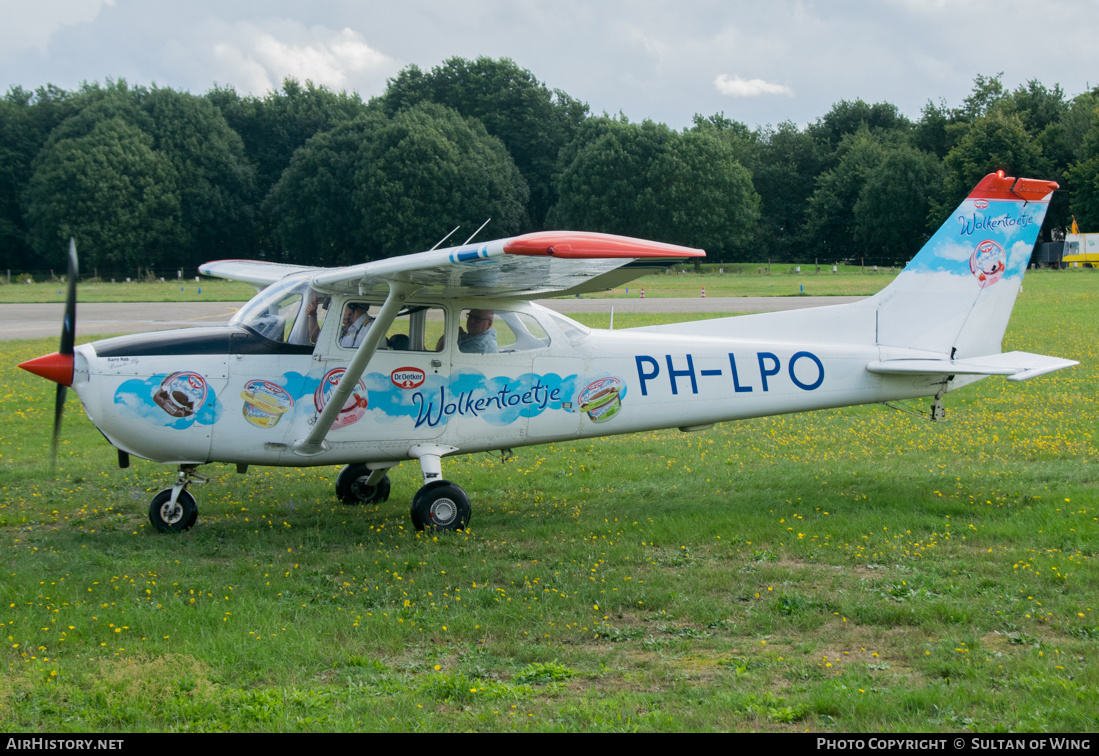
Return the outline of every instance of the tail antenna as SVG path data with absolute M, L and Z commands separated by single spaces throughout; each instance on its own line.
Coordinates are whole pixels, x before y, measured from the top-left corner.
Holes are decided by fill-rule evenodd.
M 486 227 L 491 220 L 491 216 L 468 238 L 464 244 L 469 244 L 472 240 L 482 230 Z

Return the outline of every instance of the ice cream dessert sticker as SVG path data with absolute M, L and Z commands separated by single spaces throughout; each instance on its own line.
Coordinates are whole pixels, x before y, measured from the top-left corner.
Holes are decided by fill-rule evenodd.
M 978 244 L 971 256 L 969 262 L 971 273 L 978 279 L 979 287 L 984 288 L 996 283 L 1003 277 L 1006 266 L 1006 253 L 1002 246 L 994 240 L 986 240 Z
M 294 405 L 294 399 L 283 388 L 269 381 L 257 379 L 246 383 L 240 395 L 244 402 L 242 409 L 243 416 L 249 423 L 262 428 L 271 428 L 275 426 L 284 414 L 292 409 Z
M 182 418 L 192 416 L 204 405 L 207 395 L 207 386 L 202 376 L 194 372 L 186 371 L 181 371 L 170 374 L 163 380 L 159 389 L 153 396 L 153 401 L 172 417 Z
M 364 381 L 360 379 L 345 402 L 332 425 L 333 430 L 345 427 L 355 423 L 364 416 L 368 405 L 367 390 Z M 317 412 L 322 412 L 343 376 L 346 368 L 337 368 L 328 372 L 321 381 L 314 394 L 314 401 Z
M 586 413 L 595 423 L 604 422 L 615 416 L 621 408 L 621 399 L 622 383 L 620 379 L 613 377 L 606 377 L 591 383 L 580 392 L 577 401 L 580 411 Z

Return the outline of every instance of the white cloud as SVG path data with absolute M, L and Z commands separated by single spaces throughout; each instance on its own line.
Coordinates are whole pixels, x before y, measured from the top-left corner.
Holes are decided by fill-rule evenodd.
M 738 97 L 755 97 L 763 95 L 782 95 L 793 96 L 793 91 L 787 86 L 768 82 L 762 79 L 745 80 L 737 76 L 730 77 L 725 74 L 720 74 L 714 81 L 715 88 L 723 95 Z
M 36 47 L 40 52 L 46 52 L 50 38 L 63 27 L 94 22 L 103 5 L 114 6 L 114 0 L 37 0 L 33 2 L 15 2 L 3 4 L 3 22 L 0 26 L 0 48 L 7 54 Z
M 238 22 L 232 26 L 231 39 L 215 43 L 213 50 L 218 62 L 228 70 L 227 80 L 234 82 L 243 90 L 258 94 L 278 88 L 284 78 L 289 77 L 338 90 L 353 88 L 364 79 L 375 79 L 395 72 L 399 66 L 393 59 L 368 45 L 359 33 L 349 28 L 335 31 L 325 27 L 306 28 L 298 23 L 281 23 L 276 30 L 261 29 L 247 22 Z

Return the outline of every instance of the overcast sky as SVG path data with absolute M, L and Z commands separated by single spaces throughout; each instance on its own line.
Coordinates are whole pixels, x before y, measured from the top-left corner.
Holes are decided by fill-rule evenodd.
M 753 126 L 790 120 L 802 125 L 815 120 L 841 99 L 892 102 L 913 119 L 929 99 L 959 106 L 977 75 L 1002 73 L 1009 89 L 1035 78 L 1049 87 L 1059 83 L 1070 97 L 1099 82 L 1099 4 L 1094 0 L 775 0 L 748 2 L 732 0 L 449 0 L 311 0 L 305 3 L 288 0 L 0 0 L 0 85 L 33 88 L 48 82 L 72 90 L 82 82 L 118 79 L 203 93 L 216 84 L 233 86 L 240 93 L 264 94 L 289 76 L 370 97 L 382 93 L 386 80 L 411 63 L 427 70 L 452 56 L 510 58 L 548 85 L 589 104 L 593 113 L 623 113 L 635 122 L 649 117 L 678 129 L 690 124 L 693 115 L 720 113 Z

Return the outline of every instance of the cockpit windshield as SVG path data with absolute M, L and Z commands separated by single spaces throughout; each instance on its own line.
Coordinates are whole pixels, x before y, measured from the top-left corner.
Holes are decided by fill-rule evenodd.
M 243 326 L 272 341 L 300 345 L 311 345 L 315 342 L 327 310 L 329 297 L 318 292 L 310 287 L 308 274 L 288 277 L 266 288 L 239 310 L 230 321 L 230 325 Z

